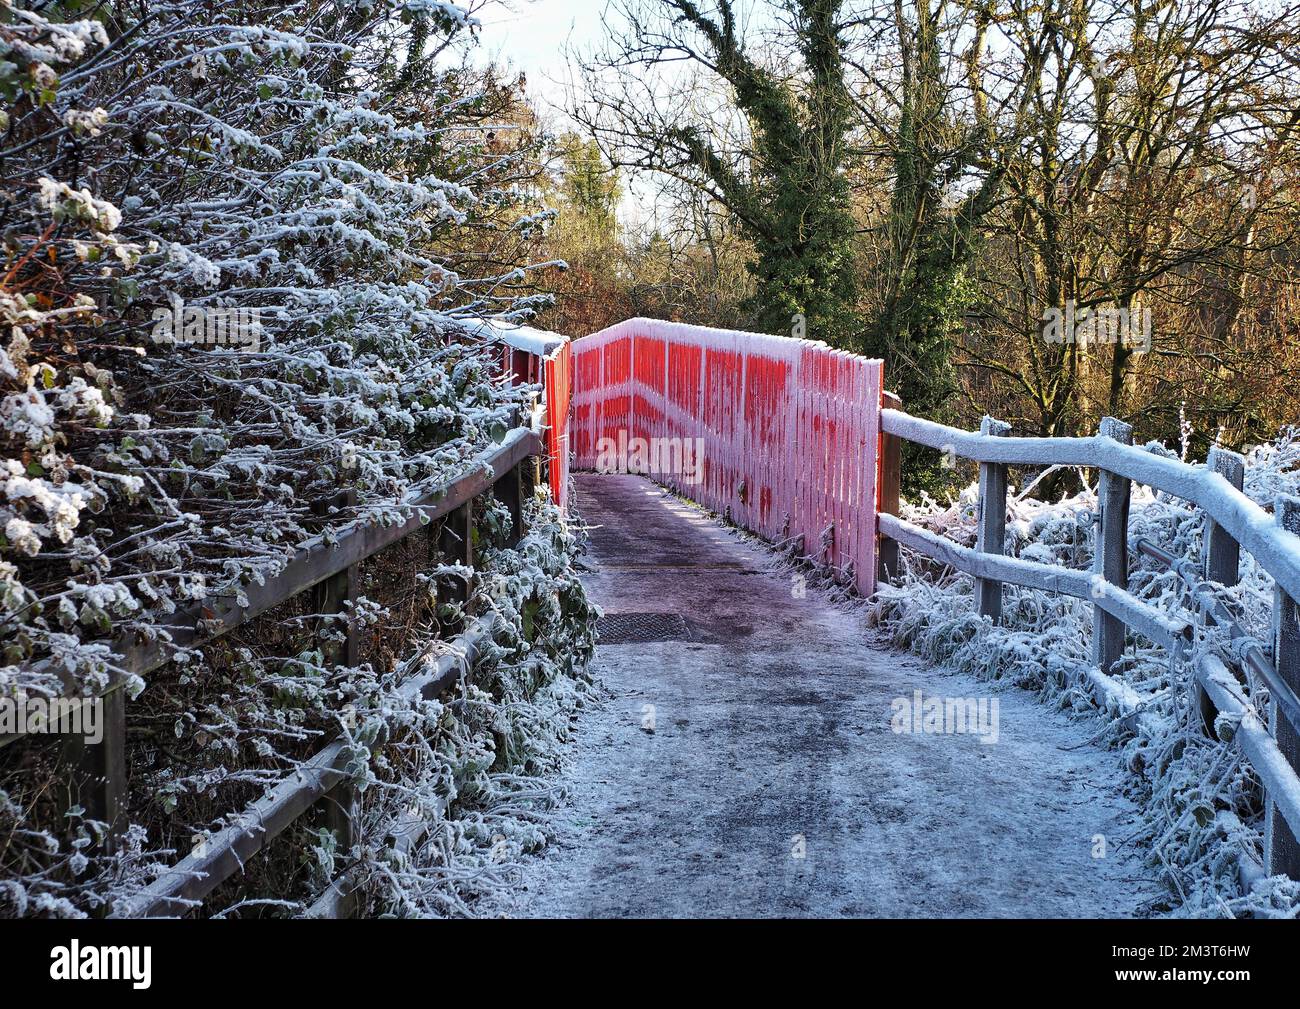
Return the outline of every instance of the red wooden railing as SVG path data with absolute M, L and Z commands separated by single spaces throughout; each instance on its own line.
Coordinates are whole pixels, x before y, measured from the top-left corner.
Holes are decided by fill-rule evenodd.
M 567 490 L 570 461 L 569 429 L 573 376 L 572 344 L 565 342 L 543 359 L 543 375 L 546 409 L 546 445 L 549 464 L 549 479 L 553 499 L 562 511 L 567 510 Z
M 773 541 L 803 540 L 805 553 L 849 574 L 864 595 L 874 590 L 876 567 L 876 494 L 883 363 L 844 353 L 809 340 L 715 329 L 636 318 L 572 342 L 573 374 L 572 447 L 579 468 L 648 472 L 665 485 Z
M 569 471 L 569 454 L 568 434 L 572 384 L 572 356 L 568 339 L 555 333 L 524 327 L 509 327 L 485 321 L 478 328 L 502 343 L 501 369 L 519 384 L 542 384 L 542 403 L 545 408 L 545 439 L 548 479 L 552 497 L 562 511 L 567 510 L 567 490 Z

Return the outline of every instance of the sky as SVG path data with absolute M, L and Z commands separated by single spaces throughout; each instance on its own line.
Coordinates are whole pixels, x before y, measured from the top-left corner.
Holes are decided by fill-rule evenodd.
M 584 47 L 601 39 L 603 30 L 600 18 L 608 0 L 496 0 L 482 8 L 477 15 L 482 25 L 479 35 L 479 49 L 483 60 L 494 59 L 527 73 L 530 93 L 556 105 L 563 104 L 564 91 L 559 82 L 565 78 L 564 48 L 570 44 Z
M 564 111 L 567 95 L 566 48 L 588 49 L 603 40 L 605 32 L 601 17 L 610 0 L 493 0 L 476 12 L 481 25 L 478 37 L 478 60 L 495 62 L 526 73 L 528 92 L 547 121 L 559 132 L 570 121 Z M 655 216 L 652 187 L 624 177 L 623 197 L 616 213 L 623 227 L 639 229 Z

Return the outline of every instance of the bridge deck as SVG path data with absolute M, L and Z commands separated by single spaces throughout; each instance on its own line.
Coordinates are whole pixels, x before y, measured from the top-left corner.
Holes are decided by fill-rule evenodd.
M 1135 808 L 1119 793 L 1117 757 L 1083 742 L 1095 727 L 1054 712 L 1026 693 L 931 669 L 911 657 L 873 642 L 860 617 L 811 590 L 796 599 L 796 581 L 764 546 L 749 542 L 640 477 L 579 475 L 577 509 L 593 528 L 588 587 L 608 615 L 605 628 L 617 643 L 601 644 L 596 667 L 611 695 L 581 722 L 576 757 L 565 776 L 574 800 L 559 813 L 558 834 L 548 852 L 527 865 L 524 889 L 509 914 L 555 916 L 1130 916 L 1161 890 L 1124 842 L 1135 832 Z M 890 729 L 891 701 L 919 689 L 928 697 L 995 697 L 999 703 L 998 742 L 989 745 L 970 735 L 896 734 Z M 1097 834 L 1107 837 L 1107 858 L 1091 857 Z M 653 704 L 654 733 L 641 728 Z M 806 854 L 795 857 L 801 834 Z

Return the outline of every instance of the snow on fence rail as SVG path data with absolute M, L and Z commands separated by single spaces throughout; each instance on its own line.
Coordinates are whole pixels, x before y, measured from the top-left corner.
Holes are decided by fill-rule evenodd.
M 346 572 L 362 561 L 483 493 L 517 468 L 524 459 L 540 453 L 537 431 L 518 427 L 479 459 L 482 463 L 455 481 L 414 492 L 400 506 L 411 511 L 411 517 L 396 525 L 354 524 L 327 541 L 320 535 L 302 544 L 279 575 L 243 588 L 244 603 L 231 596 L 206 599 L 201 605 L 178 610 L 168 623 L 155 626 L 147 636 L 133 630 L 106 645 L 113 656 L 113 675 L 103 697 L 118 694 L 127 674 L 143 676 L 169 661 L 178 650 L 196 648 L 220 637 L 302 591 Z M 69 673 L 49 659 L 36 667 L 39 672 L 54 672 L 64 677 L 66 686 L 73 687 Z M 0 734 L 0 746 L 8 745 L 23 735 L 17 732 Z
M 1094 468 L 1195 503 L 1244 548 L 1248 550 L 1293 599 L 1300 598 L 1300 537 L 1286 529 L 1218 472 L 1150 453 L 1107 434 L 1105 427 L 1098 436 L 1075 438 L 1008 437 L 962 431 L 886 408 L 882 413 L 881 426 L 885 433 L 986 464 L 1018 465 L 1061 465 Z M 1132 430 L 1126 425 L 1113 421 L 1121 429 Z
M 979 433 L 958 430 L 886 407 L 881 414 L 883 473 L 879 530 L 881 536 L 882 580 L 897 572 L 897 543 L 974 577 L 978 613 L 1000 621 L 1003 583 L 1091 599 L 1094 605 L 1092 680 L 1097 691 L 1127 714 L 1138 713 L 1146 700 L 1115 674 L 1128 627 L 1169 651 L 1173 662 L 1186 661 L 1194 635 L 1193 624 L 1161 613 L 1128 592 L 1128 522 L 1131 485 L 1136 482 L 1190 502 L 1204 513 L 1206 524 L 1204 569 L 1196 572 L 1157 546 L 1141 540 L 1132 546 L 1176 571 L 1188 585 L 1199 615 L 1226 631 L 1234 643 L 1231 669 L 1215 654 L 1199 654 L 1189 668 L 1188 685 L 1202 714 L 1205 731 L 1215 733 L 1215 715 L 1222 712 L 1236 728 L 1232 736 L 1250 761 L 1267 794 L 1264 871 L 1300 879 L 1300 699 L 1300 612 L 1300 499 L 1280 496 L 1272 516 L 1242 493 L 1244 458 L 1216 448 L 1202 468 L 1133 447 L 1131 426 L 1106 417 L 1097 436 L 1076 438 L 1007 437 L 1007 425 L 986 417 Z M 1099 526 L 1091 573 L 1004 556 L 1008 466 L 1062 466 L 1097 469 Z M 976 548 L 963 547 L 899 517 L 897 461 L 901 439 L 980 463 Z M 1216 597 L 1210 583 L 1228 587 L 1239 580 L 1239 550 L 1244 547 L 1276 582 L 1272 656 L 1250 639 Z M 1266 730 L 1254 707 L 1267 696 L 1271 708 Z
M 813 341 L 633 318 L 572 342 L 574 387 L 571 426 L 574 464 L 582 468 L 649 473 L 681 494 L 776 542 L 803 542 L 803 552 L 851 576 L 864 595 L 874 590 L 876 567 L 875 513 L 882 363 L 835 350 Z
M 357 841 L 357 797 L 345 778 L 354 751 L 342 737 L 328 744 L 213 837 L 199 850 L 183 858 L 140 893 L 115 910 L 110 918 L 176 917 L 194 909 L 224 881 L 241 870 L 246 862 L 315 805 L 322 802 L 329 828 L 335 831 L 341 852 L 347 853 Z M 467 631 L 451 642 L 451 652 L 435 658 L 425 651 L 398 671 L 402 681 L 398 692 L 409 698 L 434 698 L 472 671 L 483 643 L 492 638 L 492 614 L 476 619 Z M 355 876 L 351 868 L 345 870 L 307 911 L 305 917 L 345 917 L 349 911 Z M 420 820 L 401 827 L 409 846 L 425 832 L 426 821 Z
M 512 514 L 511 545 L 523 536 L 523 503 L 533 483 L 534 458 L 548 455 L 554 461 L 549 480 L 560 501 L 568 468 L 563 449 L 568 395 L 568 344 L 547 349 L 534 371 L 545 375 L 546 387 L 559 410 L 558 417 L 540 405 L 526 426 L 508 431 L 501 442 L 483 453 L 464 477 L 412 493 L 401 505 L 411 516 L 399 524 L 353 523 L 327 539 L 322 536 L 303 544 L 278 576 L 247 587 L 243 601 L 225 597 L 179 613 L 144 639 L 134 633 L 107 644 L 114 657 L 111 681 L 104 695 L 102 742 L 91 744 L 78 735 L 66 738 L 75 775 L 89 780 L 78 799 L 90 817 L 110 824 L 110 838 L 123 826 L 127 790 L 125 681 L 130 674 L 141 676 L 165 664 L 177 650 L 205 645 L 305 590 L 316 592 L 315 613 L 344 613 L 355 595 L 357 565 L 438 519 L 443 521 L 438 548 L 452 561 L 472 568 L 472 502 L 491 492 Z M 130 917 L 184 914 L 297 819 L 318 805 L 342 852 L 351 849 L 358 836 L 358 799 L 344 772 L 353 752 L 344 739 L 335 739 L 284 779 L 197 852 L 185 857 L 115 916 Z M 490 618 L 477 618 L 441 657 L 420 654 L 406 666 L 402 691 L 432 698 L 473 667 L 481 641 L 491 636 Z M 339 916 L 350 911 L 348 875 L 331 885 L 308 916 Z M 357 632 L 349 616 L 341 661 L 356 664 Z M 0 735 L 0 747 L 22 737 L 19 733 Z M 414 837 L 424 828 L 414 823 L 403 828 Z

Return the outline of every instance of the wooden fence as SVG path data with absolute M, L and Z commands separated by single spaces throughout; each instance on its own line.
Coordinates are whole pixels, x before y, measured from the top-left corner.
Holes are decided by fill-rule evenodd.
M 132 634 L 112 641 L 115 673 L 100 698 L 82 698 L 82 704 L 103 703 L 103 739 L 95 745 L 76 735 L 61 737 L 72 779 L 84 784 L 71 797 L 93 818 L 110 824 L 110 840 L 124 826 L 127 791 L 126 740 L 127 714 L 123 685 L 127 673 L 144 675 L 167 663 L 177 650 L 204 646 L 300 593 L 313 592 L 312 613 L 347 614 L 356 594 L 358 565 L 382 550 L 439 521 L 438 550 L 449 562 L 473 567 L 472 505 L 475 499 L 490 493 L 508 509 L 513 523 L 507 547 L 524 535 L 523 505 L 539 476 L 539 461 L 559 446 L 541 403 L 532 415 L 476 460 L 463 477 L 411 493 L 402 504 L 409 517 L 400 524 L 355 523 L 304 543 L 278 576 L 247 586 L 242 604 L 233 597 L 205 600 L 202 606 L 178 612 L 145 641 Z M 313 809 L 335 835 L 339 852 L 348 853 L 358 839 L 358 796 L 344 773 L 353 753 L 344 737 L 332 741 L 255 802 L 233 822 L 176 863 L 128 905 L 117 908 L 114 917 L 178 916 L 191 910 L 297 819 Z M 403 695 L 433 698 L 474 667 L 481 644 L 492 637 L 492 616 L 474 616 L 444 654 L 419 653 L 401 667 Z M 337 917 L 352 911 L 352 867 L 342 873 L 308 912 L 309 917 Z M 560 384 L 567 410 L 567 348 L 553 349 L 530 370 L 532 381 L 545 376 Z M 327 656 L 328 660 L 356 664 L 358 636 L 348 616 L 343 650 Z M 395 844 L 409 848 L 421 838 L 426 824 L 415 819 L 395 827 Z M 450 590 L 464 601 L 472 593 L 462 579 Z M 0 747 L 21 738 L 18 733 L 0 737 Z
M 1245 887 L 1265 873 L 1300 880 L 1300 775 L 1300 699 L 1300 626 L 1296 604 L 1300 590 L 1300 498 L 1280 497 L 1271 516 L 1243 494 L 1244 458 L 1216 449 L 1202 468 L 1134 448 L 1130 426 L 1112 418 L 1103 419 L 1098 436 L 1077 438 L 1008 437 L 1008 426 L 986 417 L 979 433 L 967 432 L 907 415 L 890 393 L 881 417 L 880 580 L 897 575 L 899 544 L 974 577 L 977 612 L 999 622 L 1004 583 L 1091 600 L 1094 612 L 1092 685 L 1100 698 L 1139 718 L 1147 700 L 1115 674 L 1129 629 L 1167 650 L 1174 662 L 1187 666 L 1197 619 L 1222 630 L 1233 647 L 1199 654 L 1186 680 L 1206 732 L 1213 734 L 1217 713 L 1227 714 L 1236 727 L 1233 736 L 1257 774 L 1267 795 L 1264 866 L 1242 857 L 1239 874 Z M 1003 555 L 1009 468 L 1013 466 L 1066 466 L 1091 468 L 1099 473 L 1097 546 L 1092 571 L 1080 571 Z M 905 440 L 979 463 L 977 542 L 973 549 L 951 541 L 898 516 L 900 443 Z M 1127 539 L 1131 484 L 1147 485 L 1193 504 L 1205 515 L 1204 561 L 1194 568 L 1151 543 Z M 1239 551 L 1245 548 L 1276 583 L 1272 648 L 1251 640 L 1221 597 L 1221 588 L 1239 581 Z M 1192 604 L 1189 619 L 1168 615 L 1128 592 L 1128 564 L 1133 550 L 1175 570 L 1186 584 Z M 1268 729 L 1254 712 L 1266 695 L 1270 708 Z

